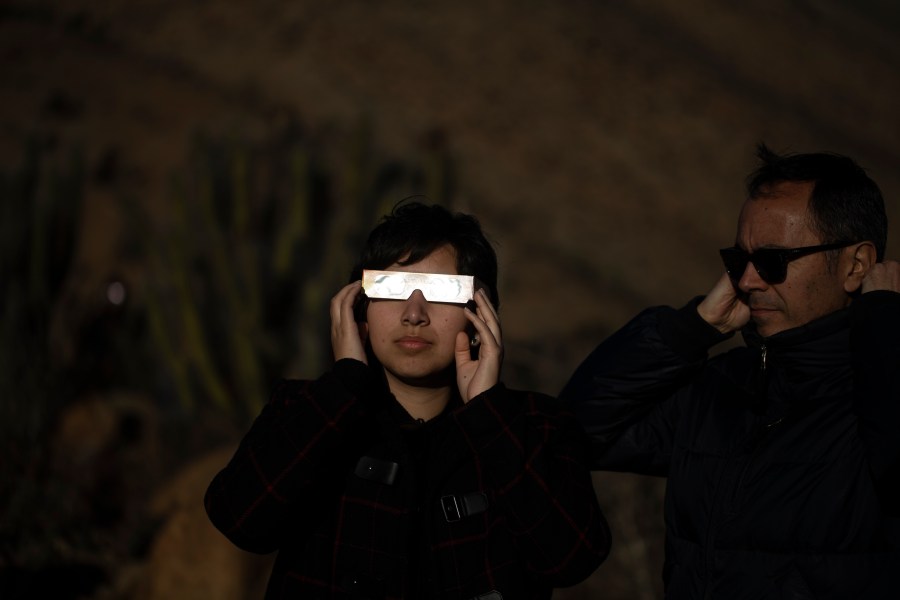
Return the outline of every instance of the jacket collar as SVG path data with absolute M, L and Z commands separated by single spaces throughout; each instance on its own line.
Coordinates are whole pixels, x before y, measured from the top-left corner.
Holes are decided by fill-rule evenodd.
M 811 405 L 827 398 L 840 396 L 852 388 L 850 345 L 849 309 L 842 309 L 800 327 L 792 329 L 764 338 L 748 327 L 743 333 L 747 345 L 759 353 L 759 367 L 756 371 L 755 382 L 757 410 L 775 409 L 779 413 L 778 405 Z
M 800 357 L 810 354 L 823 354 L 839 356 L 845 359 L 849 358 L 849 325 L 850 315 L 848 308 L 836 311 L 799 327 L 783 331 L 768 337 L 761 337 L 751 324 L 741 331 L 747 346 L 759 349 L 766 348 L 770 355 L 777 355 L 787 357 Z

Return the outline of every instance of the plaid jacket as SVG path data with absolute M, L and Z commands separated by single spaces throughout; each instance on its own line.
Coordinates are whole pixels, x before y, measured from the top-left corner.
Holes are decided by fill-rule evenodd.
M 588 468 L 584 434 L 569 415 L 562 413 L 554 398 L 509 390 L 500 384 L 465 405 L 458 401 L 426 424 L 414 421 L 387 391 L 384 380 L 360 362 L 344 359 L 317 381 L 285 381 L 277 388 L 227 466 L 214 479 L 206 493 L 205 506 L 212 522 L 236 545 L 251 552 L 278 552 L 266 598 L 480 599 L 484 600 L 550 598 L 553 587 L 573 585 L 591 575 L 609 551 L 609 531 L 596 501 Z

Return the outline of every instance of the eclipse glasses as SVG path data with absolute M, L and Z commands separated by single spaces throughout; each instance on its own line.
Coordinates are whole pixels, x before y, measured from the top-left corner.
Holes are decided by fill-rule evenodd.
M 407 272 L 400 271 L 363 270 L 362 288 L 367 297 L 371 299 L 406 300 L 416 290 L 420 290 L 427 301 L 433 302 L 465 304 L 473 299 L 475 289 L 474 276 Z
M 719 251 L 727 272 L 732 281 L 736 284 L 741 278 L 746 269 L 748 262 L 753 264 L 761 279 L 769 284 L 777 284 L 786 281 L 788 263 L 801 257 L 814 253 L 843 248 L 855 242 L 841 241 L 828 244 L 787 249 L 779 248 L 760 248 L 751 253 L 738 247 L 725 248 Z

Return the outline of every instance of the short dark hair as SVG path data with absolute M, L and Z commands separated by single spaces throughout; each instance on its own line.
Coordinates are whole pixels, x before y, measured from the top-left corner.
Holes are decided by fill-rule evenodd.
M 426 205 L 419 201 L 400 201 L 371 232 L 351 273 L 350 281 L 360 280 L 363 269 L 383 270 L 393 264 L 413 264 L 423 259 L 442 246 L 449 245 L 456 251 L 456 265 L 459 275 L 474 275 L 486 289 L 495 308 L 499 309 L 500 300 L 497 288 L 498 268 L 496 254 L 493 247 L 483 232 L 477 219 L 472 215 L 451 211 L 440 205 Z
M 877 185 L 858 164 L 848 157 L 832 153 L 778 154 L 769 149 L 764 143 L 757 146 L 757 156 L 762 164 L 747 179 L 747 191 L 749 199 L 766 196 L 773 186 L 782 182 L 812 182 L 813 186 L 809 206 L 813 226 L 820 236 L 822 243 L 871 241 L 875 247 L 878 261 L 883 260 L 887 237 L 887 217 L 881 191 Z

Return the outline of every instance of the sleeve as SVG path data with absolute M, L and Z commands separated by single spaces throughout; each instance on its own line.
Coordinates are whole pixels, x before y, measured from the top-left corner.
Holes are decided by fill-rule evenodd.
M 695 308 L 703 298 L 697 297 L 680 310 L 669 307 L 656 307 L 644 311 L 598 346 L 577 369 L 560 394 L 560 400 L 574 413 L 586 430 L 591 440 L 591 468 L 625 471 L 654 475 L 666 475 L 681 404 L 689 395 L 689 383 L 706 362 L 709 348 L 729 338 L 702 320 Z
M 280 548 L 283 537 L 303 535 L 310 531 L 330 502 L 340 491 L 342 476 L 352 465 L 354 446 L 361 437 L 365 415 L 364 390 L 371 390 L 373 375 L 363 363 L 349 359 L 336 362 L 333 371 L 314 381 L 284 381 L 279 384 L 243 439 L 229 463 L 214 477 L 205 494 L 205 508 L 212 523 L 237 546 L 250 552 L 267 553 Z
M 610 544 L 609 528 L 599 507 L 587 463 L 587 441 L 584 433 L 571 414 L 565 413 L 555 399 L 538 394 L 511 391 L 499 384 L 466 404 L 454 417 L 484 469 L 485 480 L 491 490 L 493 500 L 502 512 L 520 558 L 535 577 L 554 587 L 572 586 L 588 577 L 608 555 Z
M 900 517 L 900 293 L 884 290 L 865 293 L 851 303 L 851 353 L 853 362 L 855 398 L 854 403 L 859 422 L 859 433 L 866 450 L 875 487 L 887 512 L 893 516 Z

